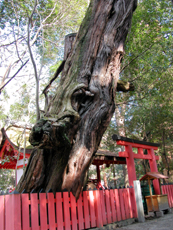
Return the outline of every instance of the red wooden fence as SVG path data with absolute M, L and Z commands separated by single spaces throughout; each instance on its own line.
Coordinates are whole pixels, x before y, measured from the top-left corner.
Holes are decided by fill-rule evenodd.
M 18 194 L 6 195 L 0 196 L 0 230 L 72 230 L 86 229 L 94 227 L 102 227 L 102 226 L 110 223 L 135 217 L 137 217 L 135 197 L 133 188 L 128 188 L 126 189 L 119 189 L 86 191 L 82 192 L 77 202 L 72 194 L 73 193 L 63 192 L 56 193 L 55 198 L 53 193 L 47 193 Z
M 162 187 L 162 194 L 167 194 L 168 195 L 168 199 L 169 207 L 172 208 L 173 206 L 173 185 L 172 184 L 170 185 L 164 185 L 160 186 Z

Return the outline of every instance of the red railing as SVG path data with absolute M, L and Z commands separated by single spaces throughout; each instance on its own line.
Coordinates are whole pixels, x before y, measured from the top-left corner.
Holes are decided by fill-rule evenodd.
M 172 184 L 170 185 L 164 185 L 160 186 L 162 187 L 162 194 L 167 194 L 168 198 L 169 207 L 172 208 L 173 206 L 173 185 Z
M 82 192 L 77 202 L 72 194 L 67 192 L 60 192 L 56 193 L 55 198 L 53 193 L 47 193 L 18 194 L 6 195 L 0 196 L 0 230 L 65 230 L 75 230 L 86 229 L 94 227 L 101 227 L 107 224 L 135 217 L 137 217 L 135 197 L 133 188 L 129 188 L 125 189 L 119 189 L 86 191 Z

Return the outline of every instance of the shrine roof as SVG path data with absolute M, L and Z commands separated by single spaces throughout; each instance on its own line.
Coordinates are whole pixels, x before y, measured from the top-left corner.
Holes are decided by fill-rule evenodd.
M 1 150 L 2 149 L 4 145 L 6 140 L 10 143 L 11 147 L 12 147 L 16 150 L 18 151 L 19 149 L 19 147 L 12 142 L 8 136 L 4 128 L 1 129 L 2 135 L 2 140 L 0 144 L 0 152 Z M 28 154 L 32 154 L 31 153 L 33 149 L 33 147 L 28 147 L 30 148 L 27 147 L 25 151 L 27 155 Z M 23 153 L 24 152 L 24 148 L 20 148 L 20 152 Z
M 107 150 L 99 149 L 96 153 L 94 158 L 92 164 L 96 165 L 109 164 L 126 164 L 126 159 L 123 157 L 119 157 L 118 153 L 109 151 Z
M 96 156 L 116 156 L 114 157 L 118 156 L 117 157 L 119 156 L 118 153 L 109 151 L 107 150 L 100 149 L 96 152 Z
M 160 172 L 147 172 L 141 179 L 140 177 L 140 181 L 146 180 L 151 179 L 149 180 L 160 179 L 168 179 L 169 177 L 159 173 Z

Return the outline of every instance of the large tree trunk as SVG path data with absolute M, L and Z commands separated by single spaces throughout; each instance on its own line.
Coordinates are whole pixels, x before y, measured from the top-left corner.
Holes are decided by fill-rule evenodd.
M 24 188 L 28 193 L 33 189 L 38 192 L 41 188 L 47 190 L 51 189 L 54 191 L 66 189 L 73 192 L 77 199 L 83 187 L 85 174 L 91 163 L 100 143 L 102 136 L 108 125 L 115 109 L 114 102 L 115 95 L 120 68 L 120 64 L 124 51 L 124 45 L 127 34 L 131 24 L 132 14 L 136 6 L 136 0 L 125 0 L 121 1 L 113 0 L 92 0 L 86 14 L 76 38 L 72 51 L 68 56 L 64 68 L 60 84 L 53 99 L 49 105 L 44 117 L 33 128 L 30 138 L 30 143 L 36 147 L 31 156 L 26 170 L 16 189 L 21 193 Z

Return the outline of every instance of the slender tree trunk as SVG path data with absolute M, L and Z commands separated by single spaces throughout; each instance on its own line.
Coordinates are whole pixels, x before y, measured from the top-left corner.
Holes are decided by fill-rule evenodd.
M 120 107 L 122 108 L 116 107 L 115 112 L 116 121 L 118 129 L 118 134 L 121 136 L 125 137 L 125 119 L 124 115 L 125 117 L 126 104 L 124 104 Z M 128 180 L 127 165 L 125 164 L 126 165 L 122 165 L 123 170 L 124 182 L 124 186 L 127 186 L 129 184 Z M 121 151 L 124 151 L 123 147 L 124 148 L 123 146 Z
M 127 34 L 131 24 L 132 14 L 136 6 L 136 1 L 132 0 L 126 0 L 122 1 L 112 0 L 107 1 L 103 0 L 92 0 L 90 4 L 75 41 L 72 52 L 69 55 L 64 66 L 63 75 L 54 97 L 50 103 L 43 119 L 39 120 L 33 128 L 30 138 L 30 142 L 36 147 L 31 156 L 26 170 L 16 189 L 20 192 L 24 189 L 29 192 L 34 188 L 37 192 L 42 188 L 46 190 L 52 189 L 53 191 L 66 189 L 72 192 L 78 198 L 83 186 L 85 174 L 91 163 L 100 143 L 102 136 L 110 121 L 115 109 L 114 100 L 120 69 L 120 64 L 124 51 L 124 45 Z
M 166 148 L 165 137 L 165 131 L 163 128 L 162 135 L 162 146 L 163 150 L 162 155 L 162 160 L 163 164 L 165 167 L 163 168 L 166 168 L 167 172 L 168 177 L 169 176 L 170 170 L 169 163 L 166 152 Z

